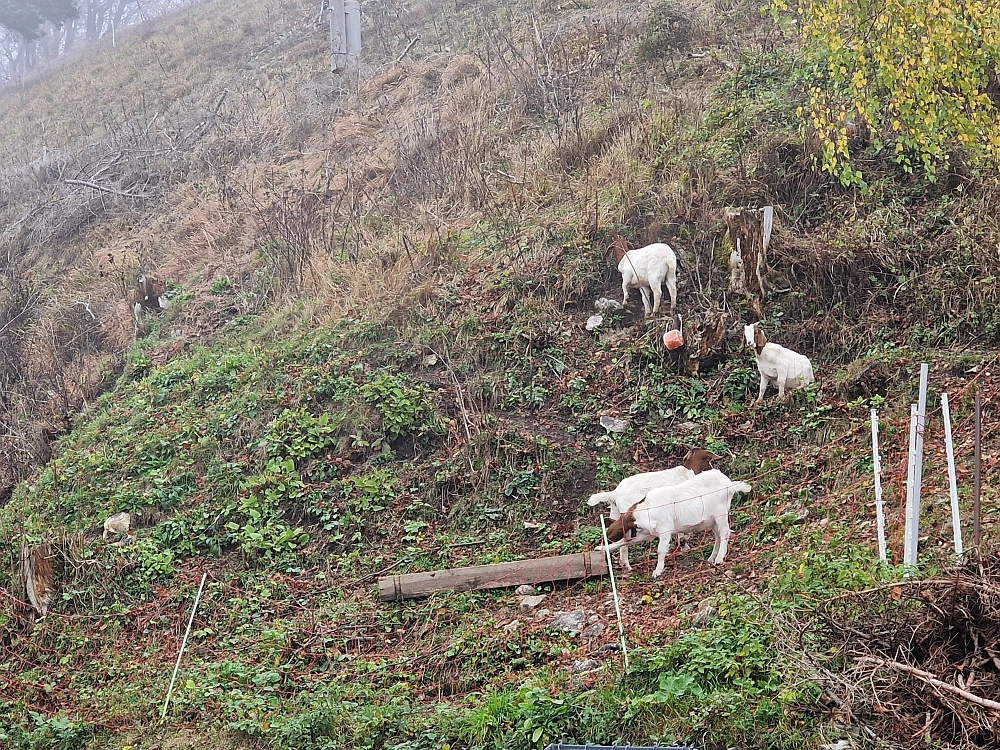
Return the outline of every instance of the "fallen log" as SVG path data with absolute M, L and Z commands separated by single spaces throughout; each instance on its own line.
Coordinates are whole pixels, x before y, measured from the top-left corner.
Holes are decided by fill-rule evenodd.
M 465 591 L 512 587 L 524 584 L 533 584 L 582 579 L 605 575 L 609 572 L 604 552 L 589 551 L 575 554 L 487 565 L 381 577 L 378 579 L 380 600 L 385 601 L 423 597 L 439 591 Z

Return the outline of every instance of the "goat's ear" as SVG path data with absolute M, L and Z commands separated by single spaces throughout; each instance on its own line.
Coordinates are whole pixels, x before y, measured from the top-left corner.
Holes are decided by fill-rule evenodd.
M 621 516 L 623 532 L 626 533 L 636 529 L 637 527 L 635 520 L 633 511 L 630 510 Z
M 759 348 L 763 348 L 767 344 L 767 340 L 762 331 L 759 324 L 754 324 L 754 340 L 755 346 Z

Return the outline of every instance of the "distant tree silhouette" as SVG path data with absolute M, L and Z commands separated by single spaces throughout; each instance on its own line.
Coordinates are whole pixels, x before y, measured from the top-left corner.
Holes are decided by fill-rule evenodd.
M 40 38 L 43 34 L 42 28 L 47 22 L 58 26 L 77 17 L 78 9 L 75 0 L 0 0 L 0 25 L 20 34 L 26 41 Z

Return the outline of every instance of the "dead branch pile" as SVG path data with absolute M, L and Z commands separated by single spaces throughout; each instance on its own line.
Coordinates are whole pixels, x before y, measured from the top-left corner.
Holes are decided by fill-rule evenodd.
M 882 739 L 902 747 L 947 746 L 967 748 L 1000 748 L 1000 555 L 993 554 L 979 561 L 970 561 L 931 580 L 913 581 L 845 595 L 824 603 L 818 610 L 821 632 L 846 662 L 841 676 L 848 678 L 830 691 L 848 714 L 868 713 L 863 722 Z

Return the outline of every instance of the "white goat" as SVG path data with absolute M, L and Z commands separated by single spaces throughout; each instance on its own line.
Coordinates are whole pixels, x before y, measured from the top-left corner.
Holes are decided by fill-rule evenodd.
M 812 365 L 807 357 L 772 342 L 768 342 L 761 329 L 759 322 L 745 326 L 744 335 L 747 345 L 754 348 L 760 377 L 760 386 L 756 403 L 762 402 L 768 383 L 773 384 L 778 390 L 779 398 L 784 398 L 786 389 L 796 389 L 807 385 L 815 381 Z
M 622 275 L 623 304 L 628 305 L 629 288 L 639 288 L 642 298 L 645 316 L 648 317 L 659 310 L 662 294 L 661 284 L 666 283 L 671 302 L 671 313 L 675 311 L 677 289 L 676 268 L 677 263 L 675 254 L 671 247 L 665 243 L 656 243 L 626 252 L 617 265 Z M 652 307 L 650 303 L 650 291 L 652 295 Z
M 706 529 L 712 530 L 715 542 L 709 563 L 722 564 L 728 550 L 728 540 L 730 535 L 729 510 L 733 496 L 739 492 L 750 492 L 753 488 L 745 482 L 734 482 L 717 469 L 702 473 L 680 485 L 651 489 L 644 499 L 628 510 L 612 526 L 608 533 L 609 541 L 614 540 L 607 548 L 613 550 L 655 537 L 659 537 L 657 566 L 651 575 L 658 577 L 663 573 L 666 556 L 670 549 L 671 537 L 674 533 Z M 634 528 L 636 535 L 630 539 L 628 535 Z M 605 546 L 599 545 L 597 550 L 603 550 Z
M 606 501 L 610 506 L 610 517 L 613 522 L 629 509 L 644 498 L 649 491 L 655 488 L 679 485 L 694 477 L 702 472 L 711 470 L 711 461 L 720 459 L 718 455 L 701 448 L 688 450 L 681 465 L 666 470 L 636 474 L 621 481 L 613 491 L 593 494 L 588 500 L 588 505 L 593 506 Z M 621 547 L 619 553 L 620 562 L 626 570 L 630 569 L 627 547 Z

